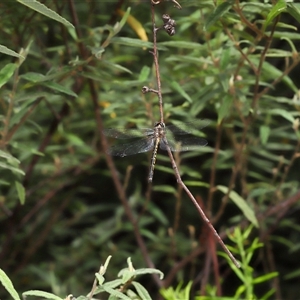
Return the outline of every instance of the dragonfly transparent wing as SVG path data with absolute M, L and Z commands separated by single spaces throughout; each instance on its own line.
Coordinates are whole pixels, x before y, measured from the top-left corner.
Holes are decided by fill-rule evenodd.
M 146 136 L 153 134 L 153 129 L 146 128 L 140 129 L 132 129 L 114 128 L 103 129 L 103 134 L 110 137 L 121 139 L 125 139 L 136 138 Z
M 133 155 L 139 153 L 147 152 L 154 148 L 154 143 L 153 139 L 148 138 L 144 138 L 138 140 L 131 143 L 119 144 L 111 146 L 108 150 L 107 153 L 114 156 L 119 156 L 124 157 L 129 155 Z
M 169 125 L 165 127 L 166 133 L 170 130 L 173 134 L 178 135 L 191 134 L 199 132 L 199 130 L 207 126 L 210 122 L 210 120 L 206 119 L 201 119 L 199 120 L 195 120 L 192 122 L 183 123 L 179 123 L 175 125 Z
M 168 145 L 172 152 L 173 151 L 192 151 L 196 151 L 203 147 L 207 145 L 208 142 L 205 139 L 196 137 L 188 137 L 178 140 L 178 141 L 172 138 L 167 138 L 167 143 L 165 139 L 162 139 L 160 143 L 160 148 L 163 150 L 167 150 Z

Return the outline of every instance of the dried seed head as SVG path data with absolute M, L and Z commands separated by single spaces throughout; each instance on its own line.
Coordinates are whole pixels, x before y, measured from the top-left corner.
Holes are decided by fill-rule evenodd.
M 149 92 L 149 88 L 147 86 L 143 86 L 142 89 L 142 93 L 144 94 Z

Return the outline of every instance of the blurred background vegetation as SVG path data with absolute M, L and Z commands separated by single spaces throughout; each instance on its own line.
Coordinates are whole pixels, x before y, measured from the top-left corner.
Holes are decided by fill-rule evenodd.
M 14 1 L 2 1 L 0 5 L 0 38 L 1 50 L 0 92 L 1 126 L 0 174 L 0 266 L 12 280 L 18 292 L 34 289 L 49 291 L 61 296 L 87 294 L 91 287 L 95 273 L 108 256 L 113 255 L 105 278 L 112 281 L 130 256 L 135 268 L 154 267 L 166 274 L 162 282 L 154 275 L 141 276 L 140 281 L 155 300 L 159 298 L 159 289 L 186 285 L 191 282 L 191 295 L 234 297 L 241 286 L 246 286 L 222 253 L 218 255 L 219 246 L 188 198 L 178 185 L 166 153 L 159 153 L 152 188 L 146 183 L 151 153 L 122 158 L 107 157 L 104 150 L 115 141 L 102 137 L 102 129 L 110 127 L 133 128 L 151 127 L 159 119 L 158 102 L 154 94 L 142 94 L 141 88 L 145 85 L 156 89 L 152 50 L 152 31 L 150 1 L 69 1 L 46 0 L 42 2 L 57 15 L 55 21 L 48 10 L 43 14 Z M 226 243 L 230 245 L 237 259 L 242 261 L 242 246 L 251 247 L 249 267 L 244 260 L 242 271 L 248 272 L 247 278 L 266 278 L 253 287 L 252 294 L 241 294 L 240 298 L 251 296 L 261 299 L 266 294 L 272 299 L 298 299 L 300 270 L 299 255 L 300 242 L 299 203 L 300 138 L 299 127 L 300 101 L 299 84 L 299 41 L 300 5 L 281 1 L 237 1 L 191 0 L 180 2 L 182 10 L 175 9 L 171 1 L 163 1 L 155 6 L 156 26 L 162 26 L 161 15 L 167 13 L 177 22 L 176 34 L 171 37 L 161 30 L 158 35 L 159 58 L 166 123 L 204 118 L 212 121 L 200 134 L 207 139 L 208 145 L 200 152 L 188 152 L 175 155 L 183 179 Z M 245 231 L 251 221 L 248 215 L 254 212 L 259 224 L 242 236 L 237 230 Z M 0 290 L 0 299 L 7 299 L 7 292 Z M 9 48 L 23 56 L 19 59 Z M 174 299 L 165 294 L 165 299 Z

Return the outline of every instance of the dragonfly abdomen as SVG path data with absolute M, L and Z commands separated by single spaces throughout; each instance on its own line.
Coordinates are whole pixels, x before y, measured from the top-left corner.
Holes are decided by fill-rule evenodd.
M 155 145 L 153 151 L 151 159 L 150 172 L 149 170 L 148 182 L 152 182 L 153 178 L 154 171 L 156 160 L 157 155 L 158 147 L 160 143 L 160 137 L 157 137 L 155 141 Z

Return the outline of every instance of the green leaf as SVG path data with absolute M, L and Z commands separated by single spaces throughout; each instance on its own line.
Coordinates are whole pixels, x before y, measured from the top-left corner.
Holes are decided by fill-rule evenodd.
M 264 74 L 267 78 L 274 79 L 274 78 L 282 76 L 282 70 L 277 69 L 275 66 L 266 61 L 263 64 L 263 68 Z M 287 85 L 296 93 L 298 92 L 298 88 L 297 87 L 289 76 L 284 76 L 282 79 L 283 82 Z M 285 36 L 284 32 L 280 37 L 281 37 Z M 253 59 L 253 62 L 255 62 L 255 59 Z M 257 60 L 256 62 L 258 62 Z
M 9 55 L 20 58 L 24 59 L 24 57 L 16 52 L 10 49 L 3 45 L 0 45 L 0 53 L 6 54 Z
M 107 287 L 114 289 L 120 286 L 121 284 L 122 286 L 122 281 L 121 279 L 117 279 L 115 280 L 111 280 L 113 281 L 106 282 L 102 285 L 97 287 L 97 288 L 95 292 L 98 293 L 99 293 L 104 291 L 103 286 L 104 284 Z
M 222 100 L 220 108 L 218 110 L 218 124 L 220 124 L 225 117 L 230 113 L 230 109 L 232 105 L 233 101 L 233 97 L 231 95 L 227 94 Z
M 187 94 L 179 83 L 175 81 L 172 81 L 171 84 L 172 87 L 184 98 L 189 102 L 192 103 L 193 101 L 188 94 Z
M 173 186 L 167 185 L 158 185 L 153 187 L 153 191 L 165 192 L 166 193 L 176 194 L 176 190 Z
M 105 271 L 101 274 L 104 275 L 106 271 L 110 261 L 112 257 L 113 256 L 109 255 L 106 260 L 103 266 L 104 270 Z
M 299 3 L 287 3 L 287 7 L 286 11 L 293 17 L 296 19 L 299 24 L 300 22 L 300 7 Z
M 64 86 L 54 82 L 50 82 L 50 81 L 42 84 L 42 85 L 55 91 L 63 93 L 73 97 L 77 97 L 77 94 L 73 92 L 73 91 L 69 89 Z
M 95 274 L 95 275 L 98 281 L 100 286 L 103 285 L 103 284 L 105 280 L 104 276 L 98 273 Z
M 142 82 L 146 81 L 148 78 L 150 74 L 150 70 L 151 71 L 149 67 L 147 66 L 143 66 L 143 67 L 139 75 L 139 76 L 138 80 Z
M 275 32 L 274 33 L 274 37 L 278 38 L 280 39 L 284 37 L 284 38 L 288 38 L 292 40 L 300 40 L 300 34 L 295 32 L 283 31 L 277 31 Z
M 292 123 L 294 123 L 294 121 L 295 121 L 293 116 L 289 111 L 277 108 L 269 110 L 269 113 L 272 115 L 279 115 L 281 116 Z
M 226 47 L 228 48 L 223 49 L 221 54 L 220 61 L 220 66 L 221 70 L 226 70 L 227 67 L 230 62 L 230 58 L 231 52 L 232 49 L 230 47 Z
M 254 279 L 253 280 L 253 284 L 256 284 L 264 282 L 273 278 L 277 277 L 280 274 L 277 272 L 273 272 L 266 274 L 258 277 Z
M 229 195 L 229 197 L 241 210 L 245 216 L 254 226 L 258 227 L 258 222 L 256 218 L 255 214 L 251 207 L 247 204 L 245 200 L 234 191 L 231 191 Z M 216 188 L 225 194 L 227 194 L 228 190 L 228 187 L 219 185 Z
M 141 299 L 146 300 L 150 300 L 152 299 L 147 290 L 139 283 L 135 281 L 133 281 L 132 284 L 135 288 L 137 292 Z
M 262 145 L 266 145 L 267 142 L 270 134 L 270 127 L 265 125 L 261 125 L 263 126 L 260 126 L 260 137 L 262 144 Z
M 191 186 L 204 187 L 209 188 L 209 183 L 200 181 L 185 181 L 185 185 L 187 186 Z
M 0 162 L 0 168 L 8 169 L 12 171 L 12 172 L 16 172 L 22 175 L 25 175 L 24 171 L 18 168 L 10 166 L 11 165 L 8 165 L 5 163 Z
M 2 150 L 0 150 L 0 157 L 4 158 L 9 162 L 10 162 L 15 165 L 18 164 L 20 164 L 20 161 L 11 155 L 11 154 L 6 152 Z
M 226 13 L 227 13 L 232 6 L 234 2 L 234 1 L 230 0 L 232 1 L 227 1 L 220 4 L 215 10 L 212 14 L 209 14 L 204 26 L 204 30 L 208 30 L 209 26 L 210 27 L 217 21 Z
M 264 24 L 263 25 L 263 30 L 267 29 L 266 28 L 274 19 L 276 17 L 280 14 L 285 11 L 286 7 L 287 6 L 285 1 L 283 0 L 279 0 L 276 4 L 270 11 L 268 15 Z
M 125 14 L 123 16 L 121 20 L 115 27 L 117 27 L 117 30 L 115 30 L 115 34 L 119 32 L 125 24 L 127 20 L 129 15 L 130 15 L 131 8 L 129 7 L 128 7 Z
M 23 74 L 19 77 L 22 78 L 31 82 L 38 83 L 36 82 L 41 82 L 46 80 L 46 76 L 43 75 L 39 73 L 32 72 L 28 72 L 28 73 Z
M 151 268 L 143 268 L 135 270 L 134 274 L 135 276 L 147 274 L 158 274 L 160 276 L 160 280 L 162 280 L 164 277 L 164 275 L 160 270 Z
M 39 83 L 46 87 L 55 91 L 59 92 L 75 97 L 78 95 L 71 90 L 62 85 L 59 84 L 51 80 L 52 76 L 45 76 L 42 74 L 33 72 L 29 72 L 27 73 L 20 76 L 20 77 L 31 82 L 35 83 Z
M 144 47 L 152 49 L 153 47 L 153 43 L 140 40 L 140 39 L 129 38 L 125 37 L 114 37 L 111 39 L 111 43 L 120 44 L 122 45 L 134 47 L 138 47 L 142 48 Z M 162 50 L 161 48 L 160 50 Z M 165 48 L 164 50 L 166 50 Z
M 63 24 L 66 26 L 74 27 L 71 23 L 59 15 L 54 11 L 48 8 L 43 4 L 35 0 L 16 0 L 20 3 L 42 14 Z
M 291 272 L 285 275 L 284 275 L 283 279 L 285 280 L 296 279 L 300 277 L 300 269 L 298 269 L 296 270 Z
M 20 298 L 12 283 L 10 279 L 2 269 L 0 269 L 0 280 L 5 289 L 6 289 L 11 296 L 14 300 L 20 300 Z
M 15 184 L 17 191 L 20 202 L 23 205 L 25 202 L 25 189 L 24 187 L 20 182 L 16 181 L 15 180 Z
M 105 291 L 111 295 L 117 297 L 116 299 L 120 299 L 118 298 L 125 300 L 130 300 L 132 299 L 128 297 L 122 293 L 116 290 L 112 289 L 109 286 L 108 288 L 105 284 L 102 286 Z
M 22 293 L 23 296 L 31 296 L 42 297 L 47 299 L 58 300 L 63 300 L 63 299 L 51 293 L 46 292 L 37 290 L 32 290 Z
M 203 47 L 203 45 L 199 43 L 192 42 L 178 41 L 165 41 L 167 42 L 162 42 L 158 43 L 159 46 L 176 47 L 174 48 L 190 49 L 194 50 L 198 49 L 202 49 Z M 164 48 L 163 48 L 164 50 L 166 49 Z
M 17 65 L 13 63 L 10 63 L 6 65 L 0 70 L 0 89 L 5 83 L 9 82 L 8 81 L 13 75 L 18 66 Z

